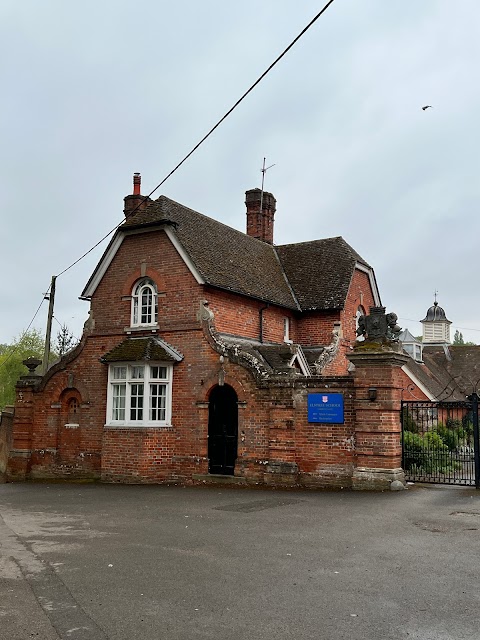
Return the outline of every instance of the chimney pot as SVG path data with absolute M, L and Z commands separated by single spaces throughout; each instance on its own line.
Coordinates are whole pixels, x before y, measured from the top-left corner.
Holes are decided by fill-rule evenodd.
M 149 197 L 145 197 L 141 195 L 141 174 L 137 172 L 133 174 L 133 194 L 127 195 L 124 199 L 124 212 L 126 220 L 134 219 L 137 212 L 145 209 L 152 201 Z
M 140 195 L 141 191 L 141 174 L 139 173 L 134 173 L 133 178 L 133 195 Z

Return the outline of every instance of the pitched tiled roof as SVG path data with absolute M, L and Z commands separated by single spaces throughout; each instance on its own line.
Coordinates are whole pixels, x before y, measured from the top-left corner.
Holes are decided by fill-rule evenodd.
M 142 225 L 167 218 L 177 224 L 175 233 L 206 283 L 218 287 L 290 308 L 296 309 L 297 305 L 287 283 L 283 271 L 272 246 L 247 235 L 171 200 L 161 195 L 160 198 L 138 213 L 125 223 L 124 227 Z
M 101 358 L 101 361 L 105 363 L 116 362 L 157 361 L 162 362 L 178 362 L 183 358 L 179 352 L 159 338 L 153 337 L 143 337 L 139 338 L 128 338 L 124 340 Z
M 325 310 L 343 308 L 356 261 L 369 266 L 341 237 L 276 247 L 256 239 L 186 207 L 164 196 L 160 197 L 126 221 L 122 227 L 126 229 L 170 220 L 176 225 L 175 233 L 205 282 L 211 285 L 293 309 L 309 310 L 316 309 Z
M 457 395 L 455 391 L 451 394 L 455 385 L 450 383 L 450 377 L 445 370 L 432 370 L 425 364 L 421 364 L 410 358 L 406 364 L 407 368 L 430 393 L 436 400 L 445 399 L 448 395 L 450 400 L 458 400 Z M 418 399 L 407 387 L 404 391 L 402 396 L 404 400 L 413 400 Z
M 449 381 L 451 386 L 455 385 L 457 398 L 464 400 L 466 395 L 469 395 L 480 387 L 480 346 L 454 346 L 450 345 L 444 349 L 442 346 L 424 346 L 423 353 L 424 362 L 431 372 L 434 372 L 437 377 L 441 375 L 446 385 Z
M 291 286 L 302 310 L 312 310 L 343 309 L 356 262 L 369 266 L 342 237 L 326 239 L 277 247 L 279 257 Z
M 454 346 L 450 345 L 432 346 L 425 345 L 423 349 L 423 364 L 416 363 L 413 359 L 409 359 L 407 367 L 411 372 L 430 392 L 437 400 L 452 401 L 462 401 L 476 389 L 480 388 L 480 346 Z M 408 394 L 404 392 L 404 399 L 412 399 Z
M 288 375 L 293 376 L 302 375 L 300 370 L 294 365 L 290 367 L 290 363 L 294 359 L 296 354 L 298 354 L 299 346 L 292 343 L 275 344 L 273 343 L 262 343 L 257 340 L 242 338 L 225 334 L 218 334 L 223 343 L 239 348 L 244 353 L 248 354 L 260 362 L 261 364 L 269 374 L 280 375 Z M 320 352 L 324 349 L 320 347 L 316 352 Z M 306 357 L 307 365 L 310 363 Z

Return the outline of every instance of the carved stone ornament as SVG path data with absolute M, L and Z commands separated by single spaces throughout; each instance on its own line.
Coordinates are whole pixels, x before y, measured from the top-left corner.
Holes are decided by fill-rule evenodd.
M 388 341 L 393 342 L 397 342 L 402 329 L 397 323 L 398 316 L 394 313 L 385 314 L 385 307 L 371 307 L 369 315 L 361 315 L 358 322 L 358 328 L 356 332 L 358 336 L 364 336 L 367 341 L 374 342 L 383 342 Z
M 330 345 L 326 346 L 324 350 L 317 360 L 313 364 L 313 368 L 315 375 L 321 375 L 324 369 L 334 358 L 338 352 L 341 337 L 339 328 L 335 328 L 332 333 L 333 338 Z

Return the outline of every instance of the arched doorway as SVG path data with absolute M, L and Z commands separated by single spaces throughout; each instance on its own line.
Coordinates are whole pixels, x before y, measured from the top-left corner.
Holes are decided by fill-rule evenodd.
M 208 446 L 209 474 L 234 475 L 234 469 L 237 456 L 238 424 L 238 398 L 234 389 L 228 385 L 214 387 L 210 395 L 209 404 Z

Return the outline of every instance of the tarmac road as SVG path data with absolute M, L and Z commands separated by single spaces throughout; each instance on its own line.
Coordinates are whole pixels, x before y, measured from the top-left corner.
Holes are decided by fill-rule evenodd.
M 307 640 L 479 640 L 480 632 L 480 492 L 467 488 L 412 487 L 409 491 L 381 493 L 271 491 L 236 489 L 64 484 L 0 484 L 0 640 L 164 640 Z

